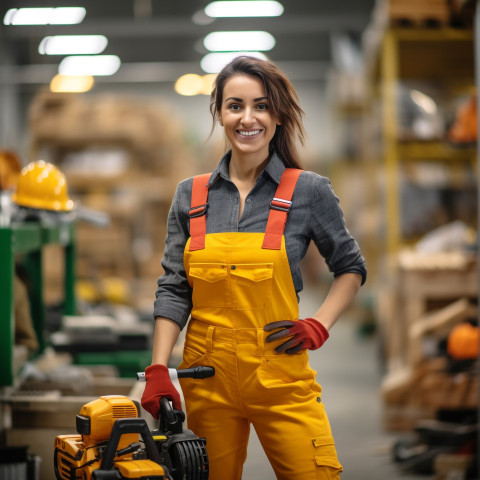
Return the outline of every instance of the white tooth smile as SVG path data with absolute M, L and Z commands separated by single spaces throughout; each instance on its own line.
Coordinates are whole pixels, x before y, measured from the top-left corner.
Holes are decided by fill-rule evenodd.
M 257 134 L 261 131 L 259 130 L 256 130 L 252 131 L 238 131 L 239 134 L 243 136 L 252 136 Z

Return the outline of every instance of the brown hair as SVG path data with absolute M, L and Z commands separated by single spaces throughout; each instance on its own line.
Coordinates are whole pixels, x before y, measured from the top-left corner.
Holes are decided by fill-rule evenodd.
M 298 97 L 293 86 L 290 81 L 276 65 L 271 62 L 248 56 L 241 56 L 234 59 L 221 70 L 216 79 L 214 87 L 210 97 L 210 109 L 213 119 L 212 131 L 216 124 L 223 100 L 223 91 L 225 84 L 229 78 L 237 74 L 249 75 L 260 79 L 263 83 L 272 114 L 278 118 L 281 125 L 277 125 L 276 131 L 270 143 L 270 154 L 274 151 L 279 155 L 286 167 L 301 168 L 296 146 L 296 138 L 303 146 L 305 134 L 303 123 L 303 111 L 299 104 Z

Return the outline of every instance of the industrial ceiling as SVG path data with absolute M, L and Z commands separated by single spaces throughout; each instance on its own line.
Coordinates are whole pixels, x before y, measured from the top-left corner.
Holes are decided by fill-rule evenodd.
M 200 61 L 207 52 L 203 44 L 203 38 L 212 31 L 234 31 L 257 30 L 269 32 L 275 39 L 275 46 L 265 54 L 288 72 L 291 77 L 299 80 L 321 79 L 338 59 L 339 48 L 335 48 L 339 39 L 348 39 L 349 46 L 358 46 L 363 32 L 371 20 L 375 0 L 279 0 L 284 8 L 283 14 L 277 17 L 247 18 L 209 18 L 203 13 L 210 0 L 68 0 L 64 1 L 42 0 L 3 0 L 0 12 L 1 19 L 10 8 L 33 7 L 83 6 L 86 10 L 86 16 L 80 24 L 74 25 L 0 25 L 0 67 L 8 67 L 9 79 L 18 84 L 35 84 L 48 82 L 57 72 L 61 56 L 40 55 L 38 45 L 45 36 L 101 34 L 107 37 L 108 44 L 103 54 L 119 56 L 122 65 L 114 75 L 102 78 L 101 82 L 131 83 L 154 82 L 169 82 L 186 73 L 202 73 Z

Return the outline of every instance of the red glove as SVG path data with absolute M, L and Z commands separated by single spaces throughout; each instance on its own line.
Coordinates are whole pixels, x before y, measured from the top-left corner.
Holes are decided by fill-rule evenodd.
M 305 349 L 314 350 L 319 349 L 329 337 L 329 332 L 320 322 L 313 318 L 307 318 L 296 321 L 287 321 L 289 320 L 271 322 L 264 327 L 264 331 L 271 331 L 276 329 L 280 330 L 267 336 L 265 341 L 268 343 L 293 335 L 294 336 L 274 349 L 276 353 L 282 353 L 293 354 Z
M 181 401 L 180 396 L 173 384 L 171 380 L 166 366 L 158 364 L 148 366 L 145 370 L 146 386 L 141 401 L 142 407 L 150 413 L 154 418 L 158 419 L 160 407 L 160 399 L 165 397 L 173 401 L 173 409 L 181 410 Z

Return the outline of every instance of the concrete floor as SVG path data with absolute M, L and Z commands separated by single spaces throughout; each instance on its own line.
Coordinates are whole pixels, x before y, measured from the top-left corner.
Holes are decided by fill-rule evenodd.
M 400 435 L 386 432 L 382 427 L 382 406 L 379 394 L 379 384 L 382 376 L 377 353 L 378 349 L 375 338 L 364 338 L 358 335 L 358 325 L 352 318 L 342 318 L 333 328 L 329 339 L 321 349 L 310 353 L 310 364 L 317 372 L 317 380 L 322 386 L 322 399 L 326 407 L 336 442 L 339 459 L 344 468 L 341 480 L 425 480 L 430 477 L 404 474 L 390 459 L 391 446 Z M 244 469 L 243 480 L 273 480 L 277 479 L 264 454 L 254 430 L 252 429 L 247 459 Z M 318 307 L 313 290 L 308 290 L 302 294 L 300 305 L 300 316 L 310 316 Z

